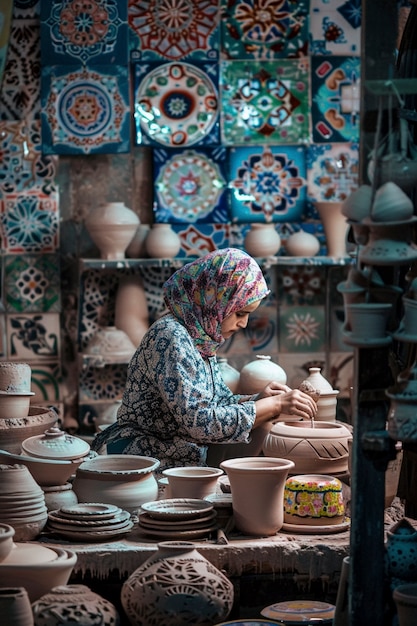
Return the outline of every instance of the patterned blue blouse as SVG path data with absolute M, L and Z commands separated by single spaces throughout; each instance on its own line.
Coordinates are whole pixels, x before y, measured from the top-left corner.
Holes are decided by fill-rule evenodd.
M 204 358 L 196 348 L 186 328 L 169 313 L 156 321 L 147 332 L 129 365 L 126 386 L 116 422 L 97 435 L 91 448 L 99 452 L 107 445 L 107 452 L 131 454 L 154 457 L 160 460 L 159 472 L 169 467 L 187 465 L 205 465 L 208 443 L 248 442 L 256 415 L 255 402 L 247 396 L 233 395 L 222 379 L 215 356 Z

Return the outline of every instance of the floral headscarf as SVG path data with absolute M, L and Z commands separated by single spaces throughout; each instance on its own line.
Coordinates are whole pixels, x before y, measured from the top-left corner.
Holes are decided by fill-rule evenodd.
M 165 303 L 169 310 L 187 329 L 200 353 L 205 356 L 214 356 L 218 348 L 224 341 L 221 331 L 221 323 L 226 317 L 267 296 L 269 291 L 261 270 L 255 260 L 243 251 L 231 248 L 214 251 L 184 266 L 173 274 L 163 286 Z

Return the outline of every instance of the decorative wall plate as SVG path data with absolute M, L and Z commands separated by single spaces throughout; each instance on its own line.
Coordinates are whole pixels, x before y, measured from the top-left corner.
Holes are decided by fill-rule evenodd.
M 308 183 L 307 192 L 310 199 L 317 201 L 342 202 L 347 198 L 358 188 L 359 162 L 359 145 L 355 143 L 340 143 L 336 144 L 318 144 L 309 146 L 306 150 L 307 162 L 307 179 Z
M 154 66 L 147 64 L 136 66 L 135 120 L 136 120 L 137 144 L 148 143 L 174 147 L 193 145 L 199 143 L 219 143 L 210 138 L 210 133 L 215 127 L 218 116 L 218 98 L 217 89 L 208 72 L 212 75 L 218 73 L 216 64 L 202 64 L 198 67 L 185 62 L 178 62 Z

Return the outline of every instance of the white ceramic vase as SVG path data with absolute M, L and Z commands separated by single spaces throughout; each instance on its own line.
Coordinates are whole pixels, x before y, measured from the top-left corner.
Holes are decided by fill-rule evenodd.
M 238 393 L 239 384 L 240 376 L 240 372 L 230 365 L 226 357 L 217 357 L 217 363 L 223 380 L 229 388 L 234 394 Z
M 255 536 L 270 536 L 276 534 L 282 527 L 284 519 L 284 493 L 285 483 L 289 473 L 294 467 L 294 462 L 285 458 L 262 457 L 245 457 L 225 460 L 219 465 L 228 475 L 231 489 L 233 514 L 236 528 L 245 534 Z
M 244 241 L 244 248 L 252 257 L 260 257 L 273 256 L 279 251 L 281 244 L 281 239 L 276 229 L 274 224 L 257 223 L 253 223 L 246 235 Z
M 102 259 L 111 260 L 125 259 L 125 252 L 129 244 L 132 240 L 140 221 L 137 215 L 130 209 L 121 202 L 115 202 L 100 206 L 93 210 L 88 216 L 85 221 L 85 225 L 92 239 L 99 249 Z
M 210 626 L 224 621 L 231 611 L 234 598 L 234 586 L 227 577 L 198 552 L 193 543 L 177 541 L 158 543 L 158 549 L 128 577 L 122 586 L 121 597 L 122 606 L 132 626 L 148 626 L 153 623 L 168 626 L 182 626 L 187 623 L 196 626 Z
M 282 367 L 272 361 L 270 355 L 256 355 L 256 359 L 248 363 L 241 369 L 239 384 L 239 393 L 251 395 L 261 392 L 272 380 L 283 384 L 287 383 L 287 376 Z
M 309 257 L 316 256 L 320 249 L 320 242 L 315 236 L 302 230 L 291 234 L 287 239 L 285 245 L 287 252 L 290 256 Z
M 326 239 L 327 251 L 327 256 L 331 257 L 342 258 L 347 256 L 347 235 L 349 227 L 345 217 L 342 212 L 342 202 L 317 202 L 316 207 L 322 222 Z
M 153 225 L 145 241 L 146 248 L 148 255 L 152 258 L 171 258 L 176 257 L 181 248 L 180 237 L 172 228 L 171 224 L 167 223 L 158 223 Z

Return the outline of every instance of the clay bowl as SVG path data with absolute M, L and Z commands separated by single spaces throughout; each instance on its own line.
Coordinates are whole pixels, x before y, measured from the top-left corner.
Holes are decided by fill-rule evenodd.
M 4 559 L 8 556 L 12 549 L 14 542 L 15 529 L 11 525 L 3 523 L 0 523 L 0 562 L 4 561 Z
M 77 554 L 70 550 L 65 550 L 65 556 L 62 549 L 57 550 L 53 547 L 44 547 L 39 545 L 16 543 L 14 548 L 0 564 L 0 587 L 24 587 L 27 591 L 31 604 L 55 586 L 67 584 L 77 560 Z M 52 554 L 44 552 L 49 550 Z
M 166 469 L 161 473 L 168 479 L 170 498 L 184 498 L 203 499 L 210 495 L 214 494 L 216 490 L 218 479 L 224 472 L 220 468 L 209 467 L 190 466 L 186 467 L 178 467 Z
M 57 413 L 52 409 L 45 410 L 46 407 L 30 406 L 28 415 L 14 418 L 10 416 L 0 418 L 0 448 L 11 452 L 17 454 L 21 453 L 21 445 L 23 441 L 29 437 L 42 434 L 47 429 L 55 424 L 58 419 Z

